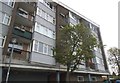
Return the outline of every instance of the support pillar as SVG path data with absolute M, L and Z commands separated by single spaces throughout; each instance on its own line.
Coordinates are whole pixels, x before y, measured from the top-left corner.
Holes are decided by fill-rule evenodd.
M 91 83 L 92 79 L 91 81 L 91 74 L 88 74 L 89 83 Z
M 60 73 L 61 72 L 57 71 L 57 83 L 60 83 Z

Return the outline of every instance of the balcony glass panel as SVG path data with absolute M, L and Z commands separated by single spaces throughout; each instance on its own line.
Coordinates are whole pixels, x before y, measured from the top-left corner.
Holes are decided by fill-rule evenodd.
M 18 36 L 23 37 L 30 40 L 32 39 L 32 33 L 28 31 L 24 30 L 19 30 L 21 29 L 14 28 L 13 30 L 13 34 L 14 34 Z

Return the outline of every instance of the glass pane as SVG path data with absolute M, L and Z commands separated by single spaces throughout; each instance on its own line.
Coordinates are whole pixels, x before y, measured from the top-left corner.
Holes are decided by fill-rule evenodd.
M 43 52 L 43 43 L 39 42 L 39 52 Z
M 14 5 L 14 0 L 10 0 L 8 4 L 9 6 L 13 7 Z
M 4 24 L 8 24 L 9 23 L 9 19 L 7 18 L 4 19 Z
M 53 55 L 53 51 L 51 46 L 48 46 L 48 53 L 49 55 Z
M 3 39 L 1 33 L 0 35 L 0 46 L 2 46 L 2 43 Z
M 45 13 L 46 12 L 42 11 L 42 17 L 45 18 Z
M 34 48 L 35 51 L 38 51 L 38 41 L 35 41 Z
M 44 53 L 47 54 L 48 54 L 48 47 L 45 43 L 43 46 L 45 47 L 43 47 L 44 49 Z

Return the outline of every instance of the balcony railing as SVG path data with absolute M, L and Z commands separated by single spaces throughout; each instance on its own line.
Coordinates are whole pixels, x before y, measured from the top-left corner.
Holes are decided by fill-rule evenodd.
M 30 40 L 32 39 L 32 33 L 28 31 L 24 30 L 25 31 L 15 28 L 13 30 L 13 34 L 18 36 L 23 37 Z
M 30 58 L 30 52 L 18 49 L 14 48 L 13 53 L 12 60 L 13 62 L 12 63 L 22 64 L 20 63 L 22 62 L 28 62 Z M 11 56 L 10 55 L 12 48 L 11 49 L 9 46 L 8 51 L 6 58 L 7 59 Z M 8 60 L 6 60 L 6 61 L 7 61 Z
M 33 21 L 34 16 L 31 15 L 26 11 L 21 8 L 19 8 L 17 12 L 17 14 L 31 21 Z

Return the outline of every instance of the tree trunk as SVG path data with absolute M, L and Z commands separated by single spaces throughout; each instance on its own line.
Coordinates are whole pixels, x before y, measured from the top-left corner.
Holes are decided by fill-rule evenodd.
M 68 63 L 67 68 L 66 79 L 66 83 L 69 83 L 70 79 L 69 78 L 70 73 L 69 70 L 70 68 L 68 67 L 70 67 Z
M 86 65 L 86 68 L 89 70 L 90 65 L 89 67 L 89 61 L 87 60 L 85 61 Z
M 67 71 L 66 76 L 66 83 L 69 83 L 69 71 Z

